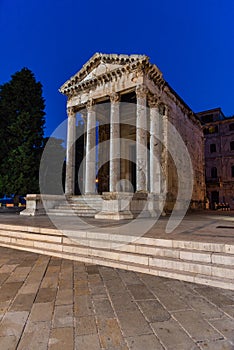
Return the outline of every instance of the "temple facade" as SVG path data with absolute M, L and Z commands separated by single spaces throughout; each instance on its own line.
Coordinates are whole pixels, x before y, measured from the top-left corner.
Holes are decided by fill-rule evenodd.
M 73 197 L 77 195 L 75 190 L 76 168 L 75 144 L 77 137 L 76 129 L 78 116 L 84 120 L 84 156 L 79 178 L 83 178 L 79 185 L 79 192 L 85 197 L 93 200 L 102 198 L 102 208 L 96 212 L 95 217 L 100 218 L 126 219 L 131 218 L 143 212 L 145 216 L 153 216 L 156 210 L 169 212 L 173 210 L 179 192 L 181 193 L 188 183 L 192 184 L 191 198 L 184 198 L 184 202 L 189 200 L 191 208 L 202 208 L 204 204 L 205 192 L 204 167 L 204 139 L 201 125 L 199 120 L 195 114 L 170 86 L 164 79 L 162 74 L 156 65 L 152 64 L 146 55 L 128 55 L 104 54 L 96 53 L 83 67 L 60 88 L 60 92 L 67 96 L 67 107 L 68 121 L 65 192 L 67 197 Z M 186 157 L 182 152 L 188 152 L 189 158 L 189 170 L 183 162 Z M 176 133 L 180 135 L 173 140 Z M 183 144 L 180 148 L 180 137 Z M 179 180 L 183 174 L 183 182 Z

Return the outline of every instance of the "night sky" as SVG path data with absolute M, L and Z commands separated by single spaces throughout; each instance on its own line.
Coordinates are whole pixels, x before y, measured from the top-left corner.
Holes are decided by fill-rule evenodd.
M 111 1 L 49 0 L 0 0 L 1 63 L 0 84 L 9 81 L 12 74 L 24 67 L 31 69 L 43 86 L 43 94 L 46 101 L 46 124 L 45 133 L 48 137 L 53 131 L 66 117 L 66 98 L 58 92 L 59 87 L 80 69 L 85 62 L 96 52 L 108 53 L 145 54 L 158 66 L 163 73 L 165 79 L 195 112 L 220 106 L 226 116 L 234 115 L 234 0 L 198 0 L 194 1 L 186 0 Z

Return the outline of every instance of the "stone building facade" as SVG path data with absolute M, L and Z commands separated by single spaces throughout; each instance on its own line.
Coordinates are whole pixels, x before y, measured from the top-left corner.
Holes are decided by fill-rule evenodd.
M 226 118 L 220 108 L 216 108 L 210 110 L 204 111 L 197 114 L 203 125 L 205 141 L 205 168 L 206 180 L 207 196 L 209 200 L 211 209 L 215 209 L 215 204 L 221 204 L 228 203 L 231 209 L 234 209 L 234 117 Z
M 176 201 L 179 192 L 184 191 L 179 187 L 181 168 L 175 162 L 175 156 L 184 150 L 173 150 L 173 135 L 169 131 L 171 124 L 175 128 L 174 133 L 178 132 L 187 148 L 190 157 L 193 173 L 183 170 L 183 186 L 186 187 L 186 182 L 193 180 L 193 185 L 190 205 L 194 208 L 203 207 L 205 194 L 203 132 L 199 119 L 164 79 L 162 74 L 156 65 L 150 63 L 149 58 L 144 55 L 121 55 L 96 53 L 83 67 L 60 88 L 60 92 L 67 96 L 68 131 L 67 136 L 66 179 L 65 188 L 66 196 L 75 197 L 75 158 L 76 118 L 78 114 L 83 118 L 85 126 L 85 158 L 83 167 L 84 183 L 80 189 L 84 196 L 102 196 L 104 203 L 101 213 L 96 214 L 97 218 L 109 217 L 115 219 L 130 218 L 139 213 L 145 200 L 150 199 L 148 207 L 144 207 L 145 215 L 153 215 L 154 209 L 158 209 L 158 203 L 163 202 L 164 210 L 171 211 Z M 125 206 L 126 199 L 131 198 L 131 205 Z M 183 167 L 183 154 L 181 158 L 181 167 Z M 172 152 L 168 148 L 169 143 L 171 148 Z

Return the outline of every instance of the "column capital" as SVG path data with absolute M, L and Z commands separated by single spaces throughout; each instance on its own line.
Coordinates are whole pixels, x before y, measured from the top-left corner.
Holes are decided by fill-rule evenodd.
M 148 103 L 150 108 L 158 108 L 159 106 L 160 100 L 158 99 L 156 95 L 150 95 L 148 99 Z
M 146 86 L 144 85 L 138 85 L 136 88 L 136 94 L 137 98 L 145 98 L 147 96 L 148 90 Z
M 110 99 L 111 103 L 118 103 L 120 100 L 120 95 L 118 93 L 114 92 L 110 94 Z
M 68 117 L 75 117 L 76 116 L 76 112 L 74 107 L 67 107 L 67 113 Z
M 164 114 L 167 118 L 168 117 L 170 113 L 170 107 L 166 105 L 165 104 L 165 109 Z
M 95 107 L 95 104 L 93 99 L 92 98 L 88 100 L 86 104 L 87 111 L 93 111 Z

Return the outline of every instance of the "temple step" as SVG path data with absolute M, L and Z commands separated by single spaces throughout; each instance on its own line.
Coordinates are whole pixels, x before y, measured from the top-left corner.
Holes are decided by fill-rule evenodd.
M 63 216 L 74 216 L 74 215 L 82 217 L 94 217 L 97 212 L 96 210 L 92 210 L 91 208 L 83 209 L 74 209 L 74 210 L 70 208 L 63 209 L 57 208 L 52 209 L 48 210 L 48 214 L 50 215 Z
M 142 237 L 135 237 L 128 234 L 124 235 L 118 234 L 118 226 L 113 234 L 92 231 L 88 232 L 85 230 L 69 231 L 69 236 L 64 235 L 63 233 L 56 229 L 33 227 L 5 225 L 0 225 L 0 245 L 2 246 L 65 258 L 80 261 L 119 268 L 171 278 L 178 279 L 185 281 L 234 290 L 234 245 L 230 244 L 175 240 L 158 238 Z
M 50 215 L 65 216 L 73 216 L 75 215 L 83 217 L 94 217 L 102 208 L 102 200 L 101 196 L 97 195 L 91 196 L 93 195 L 88 195 L 90 196 L 73 196 L 68 199 L 67 203 L 65 203 L 55 206 L 55 208 L 48 210 L 48 214 Z

